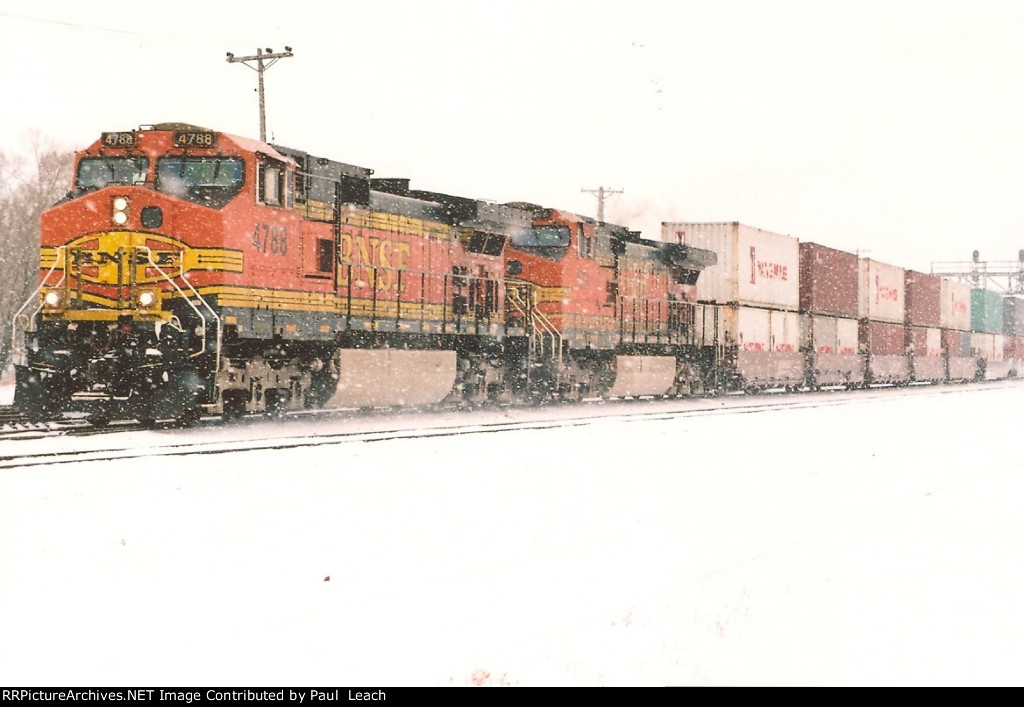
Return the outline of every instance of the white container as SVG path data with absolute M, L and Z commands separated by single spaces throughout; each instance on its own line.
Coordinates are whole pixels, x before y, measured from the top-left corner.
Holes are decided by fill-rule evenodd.
M 853 355 L 858 353 L 859 349 L 859 330 L 857 320 L 843 318 L 837 320 L 837 353 L 843 355 Z
M 1004 360 L 1004 336 L 1000 334 L 980 333 L 971 333 L 971 346 L 974 353 L 990 362 L 999 362 Z
M 799 243 L 797 239 L 737 223 L 707 223 L 667 222 L 662 224 L 663 241 L 683 244 L 714 251 L 718 257 L 718 263 L 702 271 L 697 283 L 697 297 L 699 301 L 723 304 L 738 304 L 796 311 L 799 305 Z
M 859 298 L 858 317 L 882 322 L 901 323 L 905 322 L 905 269 L 866 258 L 861 258 L 859 264 Z
M 772 310 L 770 314 L 770 349 L 777 353 L 798 353 L 800 348 L 800 315 L 795 312 Z
M 941 284 L 940 322 L 942 328 L 960 331 L 971 331 L 971 288 L 969 284 L 944 278 Z
M 841 318 L 825 315 L 803 315 L 801 324 L 802 328 L 802 347 L 815 353 L 829 355 L 853 355 L 858 353 L 858 323 L 856 319 Z
M 854 385 L 862 384 L 864 377 L 864 357 L 858 353 L 858 321 L 854 319 L 815 314 L 803 314 L 801 318 L 802 335 L 801 348 L 806 354 L 810 368 L 807 372 L 809 383 L 815 386 Z

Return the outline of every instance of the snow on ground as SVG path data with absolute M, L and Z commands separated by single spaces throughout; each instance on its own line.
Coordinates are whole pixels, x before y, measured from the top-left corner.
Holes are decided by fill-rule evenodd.
M 315 448 L 0 469 L 0 683 L 29 685 L 306 685 L 1019 684 L 1024 678 L 1022 465 L 1016 409 L 1023 391 L 1014 385 L 864 400 L 849 405 L 644 421 L 600 420 L 566 428 L 340 444 Z M 153 436 L 190 434 L 171 430 L 137 433 L 140 446 Z

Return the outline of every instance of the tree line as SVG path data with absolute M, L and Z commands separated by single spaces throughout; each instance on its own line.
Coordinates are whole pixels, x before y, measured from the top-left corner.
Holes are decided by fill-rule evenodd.
M 39 245 L 40 217 L 43 211 L 61 199 L 70 188 L 73 159 L 72 151 L 39 134 L 28 136 L 26 144 L 21 150 L 0 150 L 0 258 L 0 373 L 10 364 L 14 316 L 39 285 Z

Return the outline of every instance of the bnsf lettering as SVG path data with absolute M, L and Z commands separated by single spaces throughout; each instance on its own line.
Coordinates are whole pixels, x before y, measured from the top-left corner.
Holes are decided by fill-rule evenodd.
M 82 267 L 97 267 L 109 264 L 115 264 L 126 261 L 128 254 L 124 253 L 100 251 L 74 251 L 71 257 L 76 265 Z M 150 251 L 153 263 L 161 267 L 176 266 L 179 261 L 179 253 L 172 251 Z M 149 265 L 149 259 L 139 261 L 139 265 Z
M 349 272 L 351 272 L 357 286 L 371 282 L 376 278 L 376 286 L 378 291 L 386 292 L 398 288 L 398 275 L 396 271 L 407 269 L 410 253 L 410 246 L 407 242 L 341 233 L 338 260 L 342 267 L 339 272 L 339 284 L 347 286 L 349 282 Z M 406 289 L 406 284 L 402 283 L 402 290 Z

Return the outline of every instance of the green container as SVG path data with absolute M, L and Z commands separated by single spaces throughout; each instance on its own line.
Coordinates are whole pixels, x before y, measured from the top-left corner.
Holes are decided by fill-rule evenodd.
M 1003 319 L 1004 311 L 1002 294 L 982 289 L 972 289 L 971 294 L 971 331 L 978 333 L 984 333 L 1003 334 Z

